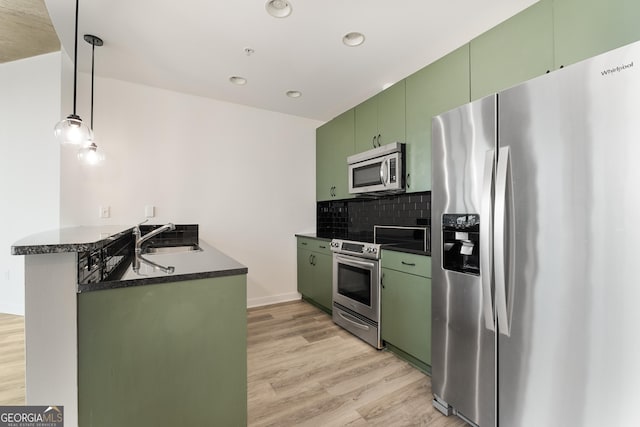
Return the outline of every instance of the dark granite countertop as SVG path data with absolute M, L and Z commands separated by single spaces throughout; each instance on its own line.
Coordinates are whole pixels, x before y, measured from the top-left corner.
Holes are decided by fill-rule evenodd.
M 77 285 L 78 292 L 84 292 L 161 283 L 165 283 L 243 274 L 247 274 L 247 267 L 200 239 L 198 243 L 201 251 L 191 251 L 148 254 L 143 255 L 143 260 L 137 273 L 133 269 L 131 264 L 117 280 L 104 281 Z M 118 238 L 132 231 L 132 226 L 85 226 L 58 229 L 35 234 L 22 239 L 14 244 L 11 249 L 12 255 L 29 255 L 59 253 L 87 252 L 102 248 L 111 243 Z M 167 273 L 144 262 L 144 259 L 159 265 L 173 268 L 172 273 Z
M 128 267 L 122 277 L 117 280 L 78 285 L 78 293 L 93 291 L 144 285 L 165 283 L 247 274 L 247 267 L 200 239 L 198 246 L 202 251 L 193 251 L 169 253 L 145 254 L 143 258 L 153 263 L 174 268 L 173 273 L 167 273 L 142 261 L 138 272 L 134 272 L 132 264 Z
M 296 233 L 295 236 L 298 237 L 312 238 L 315 239 L 329 242 L 333 239 L 329 238 L 318 237 L 316 233 Z
M 46 231 L 28 236 L 14 243 L 11 248 L 11 255 L 29 255 L 53 253 L 78 252 L 89 251 L 101 248 L 126 232 L 131 232 L 133 227 L 129 226 L 123 226 L 112 225 L 108 226 L 87 226 L 69 227 Z

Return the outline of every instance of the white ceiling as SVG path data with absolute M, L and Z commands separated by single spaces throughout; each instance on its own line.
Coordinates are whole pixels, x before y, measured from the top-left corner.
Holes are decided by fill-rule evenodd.
M 82 39 L 83 34 L 94 34 L 104 39 L 104 46 L 96 49 L 96 75 L 144 84 L 294 115 L 325 121 L 379 92 L 385 85 L 402 79 L 537 1 L 531 0 L 290 0 L 294 11 L 288 18 L 273 18 L 265 12 L 265 0 L 193 0 L 171 1 L 143 0 L 82 0 L 79 5 L 79 70 L 89 72 L 91 46 Z M 75 0 L 45 0 L 51 19 L 65 50 L 72 56 Z M 342 44 L 342 36 L 351 31 L 364 32 L 367 41 L 360 47 L 348 47 Z M 228 79 L 236 74 L 249 80 L 245 86 L 232 85 Z M 285 96 L 287 90 L 300 90 L 303 96 L 295 100 Z M 256 51 L 248 57 L 244 51 L 248 46 Z

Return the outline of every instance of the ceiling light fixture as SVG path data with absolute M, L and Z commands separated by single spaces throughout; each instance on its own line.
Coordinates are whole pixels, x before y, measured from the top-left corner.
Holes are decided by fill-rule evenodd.
M 92 134 L 91 130 L 76 113 L 77 78 L 77 63 L 78 29 L 78 22 L 79 0 L 76 0 L 75 19 L 75 33 L 74 56 L 74 79 L 73 102 L 73 113 L 69 115 L 64 119 L 57 123 L 54 128 L 54 134 L 59 143 L 77 145 L 86 145 L 92 138 Z
M 357 32 L 351 32 L 343 36 L 342 40 L 345 45 L 350 47 L 354 47 L 359 46 L 363 44 L 365 40 L 365 38 L 364 34 Z
M 286 95 L 291 98 L 298 98 L 302 96 L 302 93 L 299 91 L 293 90 L 291 90 L 286 92 Z
M 290 15 L 292 11 L 292 7 L 290 3 L 286 0 L 268 0 L 265 6 L 268 13 L 272 16 L 278 18 L 284 18 Z
M 104 155 L 100 152 L 97 151 L 98 147 L 94 140 L 93 127 L 94 93 L 94 79 L 95 57 L 95 46 L 103 46 L 103 40 L 97 36 L 86 34 L 83 39 L 88 43 L 92 45 L 91 81 L 91 113 L 90 120 L 91 138 L 88 142 L 88 144 L 81 148 L 78 153 L 78 159 L 82 162 L 89 165 L 96 165 L 104 160 Z
M 241 86 L 246 84 L 247 82 L 246 78 L 245 78 L 238 76 L 233 76 L 229 78 L 229 81 L 234 84 L 237 85 Z

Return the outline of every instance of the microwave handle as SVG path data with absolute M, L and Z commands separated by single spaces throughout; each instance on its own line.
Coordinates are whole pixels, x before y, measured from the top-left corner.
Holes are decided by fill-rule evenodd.
M 385 187 L 387 186 L 388 178 L 388 159 L 386 159 L 382 162 L 380 170 L 380 176 L 381 182 Z

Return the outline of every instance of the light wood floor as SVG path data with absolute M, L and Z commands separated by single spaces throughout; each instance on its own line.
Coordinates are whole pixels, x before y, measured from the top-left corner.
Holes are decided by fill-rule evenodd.
M 425 426 L 442 427 L 466 425 L 459 419 L 440 415 L 431 405 L 430 378 L 389 352 L 376 350 L 335 325 L 329 316 L 304 301 L 250 309 L 248 313 L 248 426 L 323 426 Z M 0 405 L 25 404 L 24 368 L 24 317 L 0 314 Z
M 24 317 L 0 313 L 0 405 L 25 405 L 25 383 L 24 379 L 25 375 L 24 346 Z
M 304 301 L 250 309 L 248 319 L 248 414 L 250 426 L 430 426 L 437 427 L 466 425 L 455 417 L 445 417 L 435 411 L 431 403 L 430 378 L 387 351 L 378 351 L 335 325 L 329 316 Z

